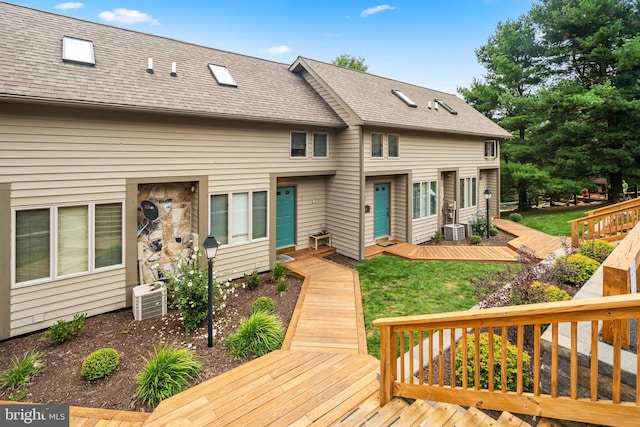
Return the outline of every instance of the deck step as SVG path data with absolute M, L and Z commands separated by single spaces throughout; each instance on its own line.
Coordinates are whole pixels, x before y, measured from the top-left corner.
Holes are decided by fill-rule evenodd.
M 399 398 L 394 399 L 382 408 L 378 406 L 379 401 L 377 395 L 365 401 L 335 424 L 343 426 L 376 427 L 403 427 L 407 426 L 454 427 L 532 427 L 528 424 L 510 413 L 505 412 L 496 420 L 478 409 L 473 407 L 466 410 L 458 406 L 441 403 L 431 404 L 422 400 L 416 400 L 410 404 Z

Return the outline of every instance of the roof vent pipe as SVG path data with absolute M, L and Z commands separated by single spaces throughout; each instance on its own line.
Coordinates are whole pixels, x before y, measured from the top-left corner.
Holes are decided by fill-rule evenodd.
M 438 111 L 438 103 L 437 99 L 434 103 L 434 107 L 435 111 Z
M 153 60 L 150 56 L 148 59 L 148 64 L 147 71 L 149 74 L 153 74 L 154 73 L 153 66 Z
M 171 71 L 170 75 L 173 77 L 177 77 L 177 69 L 176 62 L 172 62 L 171 67 Z
M 428 101 L 428 109 L 432 109 L 432 105 L 431 101 Z

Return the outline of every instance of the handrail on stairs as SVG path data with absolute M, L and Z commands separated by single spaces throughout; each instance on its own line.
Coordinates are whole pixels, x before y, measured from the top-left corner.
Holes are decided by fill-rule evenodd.
M 382 406 L 395 396 L 431 400 L 481 408 L 606 425 L 616 425 L 624 419 L 624 425 L 640 427 L 640 383 L 634 379 L 640 367 L 640 358 L 623 350 L 620 332 L 624 321 L 640 318 L 640 294 L 588 299 L 416 316 L 377 319 L 372 324 L 380 329 L 380 402 Z M 516 376 L 510 380 L 516 386 L 507 390 L 507 346 L 499 346 L 500 337 L 504 343 L 510 338 L 517 348 Z M 610 355 L 599 349 L 600 321 L 609 321 L 613 326 L 613 344 Z M 483 332 L 488 334 L 488 351 L 483 360 L 478 346 L 467 348 L 467 342 L 472 339 L 478 343 Z M 529 369 L 525 365 L 525 328 L 534 329 Z M 457 362 L 454 351 L 448 351 L 447 342 L 453 343 L 451 348 L 460 343 L 461 353 Z M 570 327 L 568 342 L 557 333 L 560 326 Z M 568 369 L 563 374 L 559 360 L 564 355 L 568 360 Z M 404 358 L 405 348 L 415 348 L 413 357 Z M 486 381 L 482 383 L 480 363 L 485 364 Z M 527 389 L 525 375 L 531 371 L 532 383 Z M 603 361 L 608 358 L 611 372 L 605 372 Z M 543 372 L 542 363 L 549 364 L 550 372 Z M 564 375 L 568 378 L 566 389 L 561 384 Z M 635 348 L 640 347 L 636 337 Z

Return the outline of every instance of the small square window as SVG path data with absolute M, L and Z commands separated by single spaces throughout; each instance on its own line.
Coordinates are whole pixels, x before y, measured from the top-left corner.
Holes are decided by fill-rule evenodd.
M 373 133 L 375 134 L 371 134 L 371 157 L 376 158 L 382 158 L 383 156 L 383 134 L 377 134 Z
M 328 135 L 325 133 L 313 133 L 313 157 L 320 158 L 324 158 L 328 157 L 328 143 L 327 145 Z
M 495 140 L 491 140 L 489 141 L 485 141 L 484 150 L 484 156 L 488 158 L 495 158 L 497 155 L 497 144 Z
M 64 36 L 62 40 L 63 44 L 62 49 L 63 47 L 62 56 L 64 61 L 88 64 L 95 65 L 95 61 L 93 45 L 91 41 L 73 38 Z
M 303 132 L 291 132 L 291 148 L 290 152 L 292 157 L 307 157 L 307 134 Z
M 399 136 L 397 135 L 388 135 L 388 157 L 393 158 L 395 158 L 399 157 Z

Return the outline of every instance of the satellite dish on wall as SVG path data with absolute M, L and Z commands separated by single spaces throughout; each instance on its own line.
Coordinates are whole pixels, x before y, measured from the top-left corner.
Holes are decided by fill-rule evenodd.
M 141 202 L 141 209 L 143 214 L 148 220 L 153 221 L 157 219 L 159 214 L 157 206 L 152 202 L 147 200 L 145 200 Z

